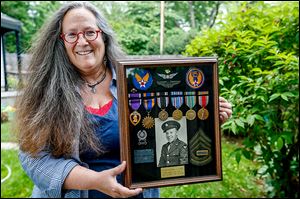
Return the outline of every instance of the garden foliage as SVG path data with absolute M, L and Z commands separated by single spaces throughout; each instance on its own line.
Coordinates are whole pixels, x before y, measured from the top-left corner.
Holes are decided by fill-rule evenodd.
M 220 22 L 211 29 L 203 30 L 186 48 L 186 56 L 218 56 L 220 88 L 220 94 L 233 103 L 233 117 L 222 126 L 223 131 L 230 134 L 244 137 L 243 147 L 233 152 L 238 163 L 242 156 L 248 159 L 261 161 L 263 165 L 257 172 L 266 178 L 268 192 L 270 197 L 299 197 L 299 93 L 299 2 L 283 2 L 272 5 L 261 2 L 243 2 L 222 18 Z

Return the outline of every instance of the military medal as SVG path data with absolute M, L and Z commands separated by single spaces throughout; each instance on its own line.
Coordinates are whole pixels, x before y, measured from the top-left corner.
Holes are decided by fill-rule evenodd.
M 153 80 L 151 75 L 149 71 L 142 69 L 141 69 L 137 71 L 132 78 L 133 78 L 133 84 L 135 87 L 136 88 L 140 90 L 147 90 L 152 84 Z
M 139 138 L 138 145 L 147 145 L 147 141 L 146 140 L 147 136 L 147 132 L 144 130 L 139 130 L 137 134 L 138 140 Z
M 141 104 L 141 94 L 139 93 L 132 93 L 128 94 L 129 96 L 129 103 L 130 107 L 134 110 L 130 115 L 130 119 L 131 123 L 135 126 L 140 122 L 141 118 L 141 114 L 138 112 L 137 111 L 139 108 Z
M 204 76 L 203 72 L 199 69 L 195 68 L 191 68 L 191 70 L 190 68 L 186 74 L 186 81 L 187 85 L 194 89 L 198 89 L 199 88 L 203 85 L 204 81 Z
M 168 117 L 168 112 L 164 109 L 168 106 L 169 102 L 168 92 L 161 92 L 163 93 L 157 92 L 157 101 L 158 107 L 162 109 L 159 113 L 158 116 L 160 120 L 165 121 Z M 162 94 L 164 95 L 161 95 Z
M 172 105 L 177 109 L 172 113 L 172 117 L 176 120 L 180 120 L 182 118 L 182 114 L 183 115 L 181 110 L 179 110 L 179 109 L 183 103 L 183 95 L 182 97 L 183 92 L 180 91 L 176 92 L 178 91 L 175 91 L 171 92 L 171 95 L 175 97 L 171 97 L 171 99 Z
M 197 112 L 199 113 L 197 113 L 200 120 L 206 120 L 208 118 L 209 114 L 208 110 L 205 108 L 207 105 L 209 100 L 209 96 L 208 95 L 206 96 L 198 96 L 200 106 L 203 107 Z
M 155 98 L 152 98 L 148 99 L 144 99 L 144 103 L 143 103 L 148 115 L 143 119 L 142 123 L 144 128 L 149 129 L 153 127 L 154 125 L 154 119 L 150 116 L 150 112 L 153 107 L 154 107 L 155 103 Z M 153 97 L 154 95 L 154 93 L 144 93 L 143 96 L 145 97 L 149 97 L 149 96 Z
M 196 117 L 196 113 L 192 108 L 195 106 L 196 100 L 195 92 L 185 92 L 185 99 L 186 105 L 191 109 L 186 112 L 186 118 L 189 120 L 194 120 Z

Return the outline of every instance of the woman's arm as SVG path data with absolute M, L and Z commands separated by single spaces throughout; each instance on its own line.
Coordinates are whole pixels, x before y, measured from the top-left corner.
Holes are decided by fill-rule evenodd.
M 19 159 L 22 166 L 24 170 L 38 188 L 50 198 L 58 198 L 62 197 L 62 187 L 65 179 L 71 170 L 79 164 L 74 159 L 54 158 L 50 153 L 44 152 L 39 153 L 38 157 L 35 158 L 26 153 L 22 151 L 19 151 Z
M 78 165 L 78 166 L 74 167 L 67 177 L 64 183 L 64 189 L 68 189 L 91 190 L 96 190 L 104 193 L 113 197 L 129 197 L 137 195 L 142 192 L 141 188 L 131 190 L 118 183 L 115 177 L 120 174 L 124 171 L 126 166 L 126 162 L 124 161 L 120 165 L 111 169 L 106 170 L 99 172 L 94 171 L 84 167 Z

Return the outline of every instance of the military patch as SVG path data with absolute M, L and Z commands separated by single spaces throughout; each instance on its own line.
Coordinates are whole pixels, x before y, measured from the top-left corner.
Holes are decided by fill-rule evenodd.
M 194 89 L 198 89 L 199 88 L 203 85 L 204 81 L 204 76 L 203 72 L 199 69 L 195 68 L 191 68 L 191 70 L 190 68 L 186 74 L 186 81 L 187 85 Z
M 140 90 L 147 90 L 152 84 L 153 83 L 153 79 L 149 71 L 142 69 L 139 70 L 139 71 L 134 74 L 133 79 L 133 84 L 135 87 L 136 88 Z

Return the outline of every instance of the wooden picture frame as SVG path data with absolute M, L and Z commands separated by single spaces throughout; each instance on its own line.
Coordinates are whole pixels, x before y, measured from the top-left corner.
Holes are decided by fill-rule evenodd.
M 121 159 L 127 161 L 127 166 L 124 172 L 124 183 L 126 187 L 133 188 L 139 187 L 144 188 L 157 187 L 222 180 L 221 151 L 221 140 L 219 120 L 219 98 L 217 58 L 213 57 L 187 57 L 165 58 L 159 56 L 149 58 L 123 59 L 117 60 L 117 68 L 116 66 L 120 138 Z

